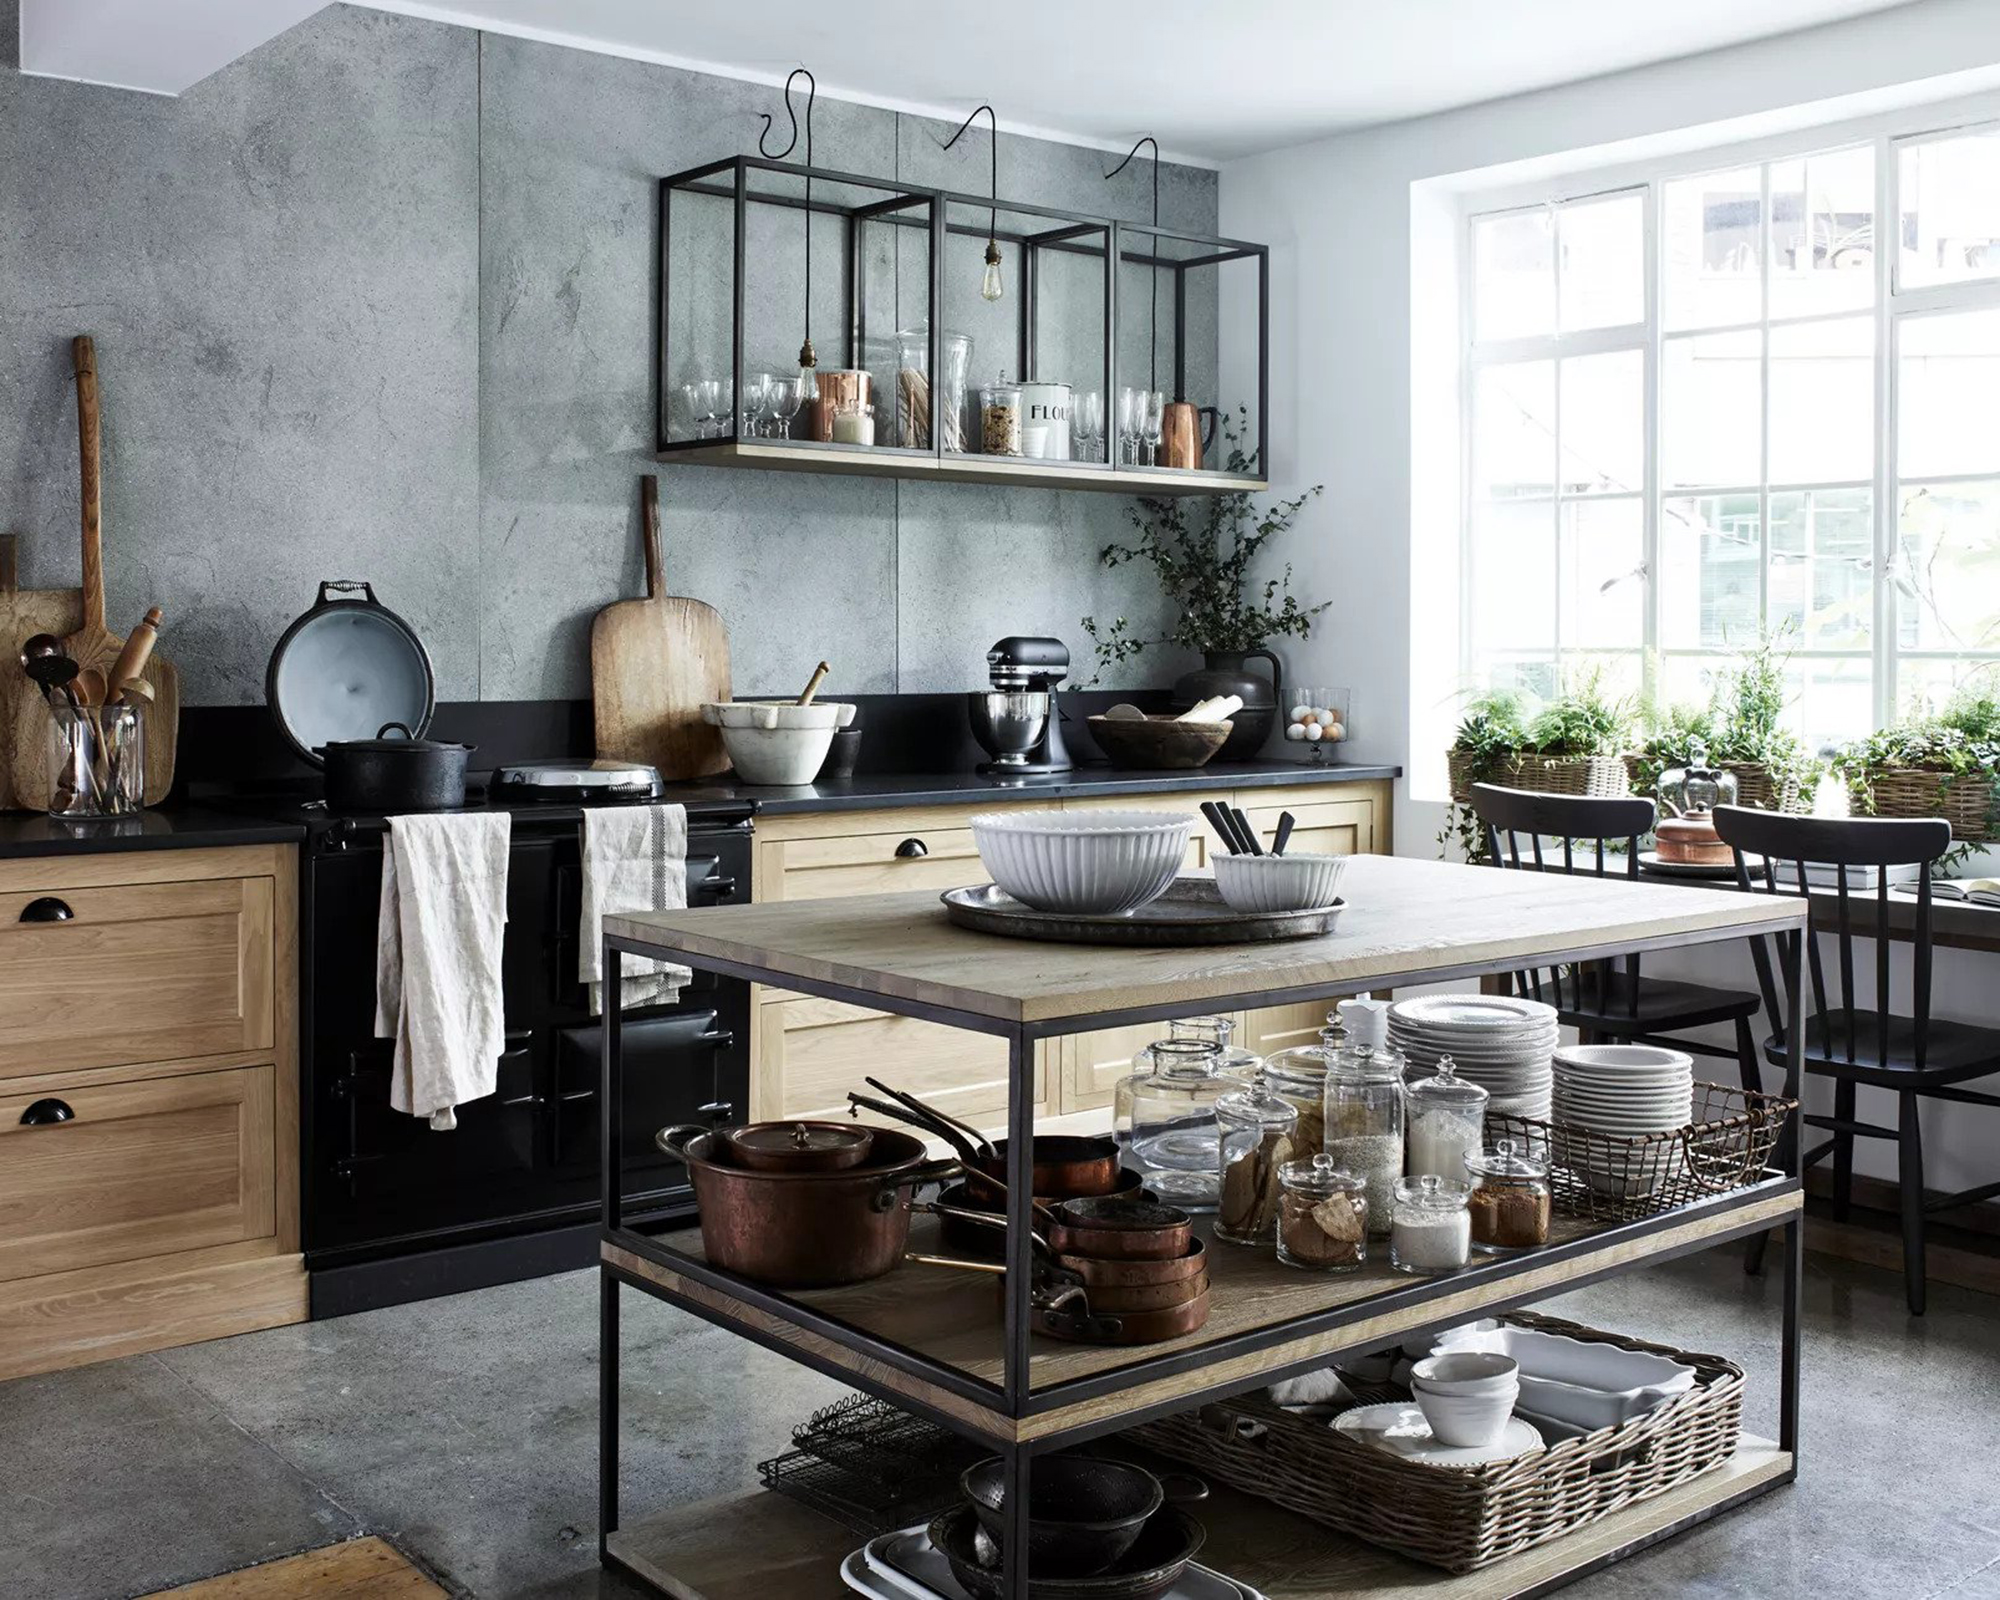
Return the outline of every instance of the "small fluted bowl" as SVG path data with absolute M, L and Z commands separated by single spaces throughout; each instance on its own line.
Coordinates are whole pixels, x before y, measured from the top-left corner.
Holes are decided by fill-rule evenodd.
M 1134 910 L 1162 894 L 1181 870 L 1193 819 L 1169 813 L 1121 810 L 1066 812 L 1050 810 L 976 815 L 969 822 L 982 862 L 1002 891 L 1034 909 L 1078 915 L 1111 915 Z
M 1273 913 L 1315 910 L 1331 906 L 1338 897 L 1339 885 L 1347 863 L 1346 857 L 1304 853 L 1280 856 L 1220 855 L 1213 860 L 1217 887 L 1225 902 L 1237 911 L 1248 913 Z

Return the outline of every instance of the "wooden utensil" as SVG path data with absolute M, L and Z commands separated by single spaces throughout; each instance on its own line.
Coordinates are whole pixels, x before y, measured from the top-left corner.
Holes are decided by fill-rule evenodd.
M 798 698 L 797 704 L 801 706 L 810 705 L 824 679 L 830 671 L 830 664 L 822 659 L 817 665 L 805 688 Z
M 147 611 L 141 622 L 132 632 L 107 677 L 110 692 L 115 695 L 128 683 L 137 679 L 149 661 L 157 640 L 158 630 L 163 614 L 160 607 L 154 606 Z
M 47 800 L 45 794 L 22 799 L 14 784 L 14 750 L 17 726 L 25 724 L 39 740 L 44 709 L 43 690 L 14 667 L 21 650 L 30 637 L 46 634 L 60 651 L 60 637 L 79 626 L 82 619 L 82 596 L 76 589 L 26 590 L 18 589 L 18 535 L 0 535 L 0 811 L 35 806 Z
M 645 599 L 619 601 L 600 610 L 592 625 L 591 653 L 596 752 L 600 758 L 643 762 L 655 766 L 667 780 L 707 777 L 726 771 L 730 765 L 718 729 L 702 723 L 701 704 L 731 699 L 727 635 L 719 613 L 703 601 L 666 595 L 661 556 L 656 477 L 642 477 L 642 530 L 647 590 Z

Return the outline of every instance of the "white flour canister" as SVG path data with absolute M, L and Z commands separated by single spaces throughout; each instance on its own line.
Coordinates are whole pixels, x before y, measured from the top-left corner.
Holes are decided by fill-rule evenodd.
M 1029 381 L 1021 384 L 1022 454 L 1030 458 L 1066 461 L 1071 459 L 1072 388 L 1068 383 Z

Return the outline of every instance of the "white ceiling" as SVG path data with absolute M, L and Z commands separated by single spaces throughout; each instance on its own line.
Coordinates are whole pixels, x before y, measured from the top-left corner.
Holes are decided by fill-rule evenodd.
M 1218 162 L 1364 125 L 1421 115 L 1787 32 L 1893 6 L 1908 0 L 461 0 L 362 0 L 384 9 L 770 81 L 804 61 L 830 96 L 956 116 L 983 100 L 994 103 L 1003 127 L 1122 146 L 1151 131 L 1170 154 Z

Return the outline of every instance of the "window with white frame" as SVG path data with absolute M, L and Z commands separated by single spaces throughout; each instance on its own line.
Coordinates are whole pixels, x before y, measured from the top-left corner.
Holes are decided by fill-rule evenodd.
M 1608 684 L 1668 702 L 1703 700 L 1713 670 L 1769 630 L 1788 641 L 1797 727 L 1815 747 L 1857 736 L 1903 712 L 1935 708 L 1968 676 L 2000 668 L 2000 126 L 1840 142 L 1801 155 L 1663 176 L 1624 187 L 1468 217 L 1463 662 L 1469 685 L 1548 694 L 1580 669 L 1599 668 Z

